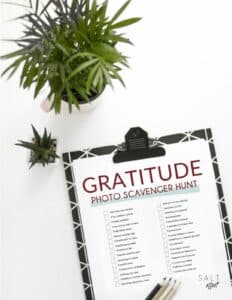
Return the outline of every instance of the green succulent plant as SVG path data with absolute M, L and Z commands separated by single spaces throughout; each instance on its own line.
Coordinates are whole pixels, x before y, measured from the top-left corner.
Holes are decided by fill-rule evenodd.
M 74 104 L 78 109 L 80 101 L 87 101 L 91 96 L 95 96 L 101 93 L 106 85 L 112 85 L 114 79 L 118 80 L 125 85 L 120 73 L 123 67 L 129 67 L 127 57 L 120 52 L 117 46 L 121 43 L 133 44 L 125 35 L 119 32 L 120 29 L 138 22 L 141 18 L 130 18 L 125 20 L 119 21 L 119 19 L 132 0 L 127 1 L 111 18 L 107 16 L 108 1 L 99 4 L 96 0 L 48 0 L 40 10 L 41 1 L 35 0 L 35 6 L 31 5 L 30 11 L 18 18 L 23 21 L 24 30 L 22 38 L 13 41 L 19 46 L 18 50 L 0 57 L 3 59 L 15 59 L 13 63 L 1 74 L 4 75 L 9 72 L 9 79 L 22 65 L 20 84 L 24 89 L 30 88 L 34 84 L 34 97 L 36 98 L 43 88 L 48 88 L 48 97 L 52 102 L 52 106 L 56 113 L 60 113 L 62 101 L 65 97 L 69 104 L 69 110 L 71 111 Z
M 32 124 L 32 129 L 34 135 L 31 142 L 24 141 L 20 140 L 15 145 L 26 148 L 27 149 L 31 151 L 30 154 L 30 160 L 29 158 L 30 168 L 31 168 L 36 164 L 42 164 L 42 166 L 45 166 L 51 163 L 54 163 L 56 159 L 60 158 L 59 157 L 56 153 L 56 139 L 52 138 L 51 133 L 49 135 L 47 132 L 46 128 L 45 128 L 42 136 L 40 135 L 33 125 Z

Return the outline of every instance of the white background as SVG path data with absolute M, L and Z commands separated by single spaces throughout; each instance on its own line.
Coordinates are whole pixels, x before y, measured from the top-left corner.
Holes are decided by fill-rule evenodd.
M 84 299 L 71 219 L 67 193 L 64 182 L 64 174 L 61 161 L 57 167 L 27 169 L 25 150 L 13 146 L 17 139 L 27 139 L 31 134 L 30 123 L 39 128 L 48 127 L 58 138 L 61 152 L 102 145 L 120 143 L 129 127 L 139 125 L 148 130 L 151 136 L 157 136 L 207 127 L 213 128 L 225 194 L 230 212 L 232 216 L 232 195 L 231 178 L 232 156 L 231 111 L 232 89 L 232 0 L 153 0 L 134 0 L 125 15 L 144 17 L 140 23 L 126 30 L 134 42 L 136 46 L 123 48 L 130 57 L 131 69 L 123 72 L 127 86 L 126 90 L 116 83 L 114 92 L 109 88 L 105 91 L 101 105 L 95 110 L 86 114 L 77 112 L 70 116 L 65 108 L 60 116 L 43 113 L 40 109 L 40 99 L 33 101 L 32 92 L 24 91 L 18 88 L 18 76 L 7 82 L 4 78 L 1 82 L 1 104 L 0 115 L 1 137 L 1 206 L 2 244 L 1 248 L 2 280 L 1 295 L 3 300 L 80 300 Z M 16 16 L 21 10 L 17 7 L 1 5 L 1 38 L 17 37 L 20 32 L 20 25 L 3 21 Z M 12 44 L 1 42 L 1 54 L 15 49 Z M 120 6 L 123 0 L 110 0 L 110 11 Z

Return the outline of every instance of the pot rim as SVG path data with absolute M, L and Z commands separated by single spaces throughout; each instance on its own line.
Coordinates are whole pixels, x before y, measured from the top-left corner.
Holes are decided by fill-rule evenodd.
M 88 101 L 82 99 L 78 100 L 79 105 L 84 105 L 90 103 L 94 101 L 103 94 L 104 90 L 105 91 L 106 86 L 105 84 L 101 92 L 89 97 Z M 62 101 L 63 101 L 67 103 L 68 103 L 68 100 L 67 100 L 62 97 Z M 64 94 L 67 98 L 67 94 L 64 93 Z M 74 105 L 73 103 L 72 105 Z

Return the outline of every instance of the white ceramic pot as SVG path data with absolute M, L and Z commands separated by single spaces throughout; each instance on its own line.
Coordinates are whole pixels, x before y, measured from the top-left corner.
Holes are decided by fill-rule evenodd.
M 99 97 L 89 102 L 84 103 L 80 103 L 79 105 L 80 109 L 79 112 L 87 112 L 93 110 L 101 103 L 102 99 L 102 95 L 99 96 Z M 75 110 L 78 111 L 78 109 Z

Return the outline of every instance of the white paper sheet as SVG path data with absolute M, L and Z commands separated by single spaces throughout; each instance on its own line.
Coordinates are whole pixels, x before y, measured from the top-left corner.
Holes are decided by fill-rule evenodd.
M 181 280 L 182 284 L 177 293 L 176 299 L 183 300 L 189 300 L 202 299 L 206 300 L 231 299 L 232 291 L 219 210 L 218 196 L 208 143 L 201 140 L 165 146 L 167 156 L 118 164 L 112 163 L 112 155 L 99 156 L 75 161 L 73 166 L 77 185 L 77 190 L 92 279 L 96 300 L 127 300 L 131 298 L 135 300 L 145 299 L 152 288 L 166 275 Z

